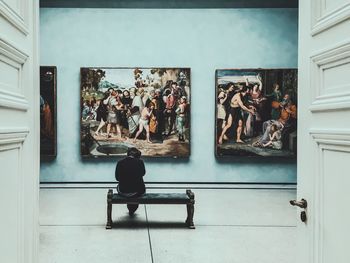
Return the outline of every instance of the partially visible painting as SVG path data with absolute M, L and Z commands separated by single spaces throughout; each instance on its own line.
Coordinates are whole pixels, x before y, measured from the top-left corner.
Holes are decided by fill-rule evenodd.
M 41 66 L 40 69 L 40 154 L 42 158 L 55 158 L 57 154 L 56 124 L 56 77 L 57 71 L 56 67 L 52 66 Z
M 216 71 L 216 156 L 247 156 L 270 157 L 296 157 L 297 151 L 297 69 L 224 69 Z
M 140 150 L 143 156 L 150 157 L 188 157 L 190 153 L 190 68 L 81 68 L 81 106 L 81 153 L 83 157 L 110 157 L 124 155 L 130 147 L 135 147 Z

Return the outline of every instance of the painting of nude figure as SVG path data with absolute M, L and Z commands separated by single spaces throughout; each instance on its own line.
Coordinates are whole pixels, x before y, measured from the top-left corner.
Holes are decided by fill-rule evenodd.
M 231 156 L 255 156 L 263 158 L 272 157 L 280 157 L 295 158 L 297 153 L 297 69 L 224 69 L 216 71 L 216 134 L 215 138 L 216 154 L 217 157 Z
M 144 157 L 189 157 L 190 153 L 190 68 L 81 68 L 81 84 L 80 88 L 81 96 L 81 156 L 86 157 L 112 157 L 126 155 L 128 149 L 132 147 L 139 149 Z

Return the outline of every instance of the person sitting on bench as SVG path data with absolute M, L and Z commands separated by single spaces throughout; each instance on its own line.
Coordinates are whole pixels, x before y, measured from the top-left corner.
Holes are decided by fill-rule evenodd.
M 144 163 L 140 158 L 142 153 L 136 148 L 133 147 L 128 149 L 127 157 L 119 161 L 116 166 L 115 175 L 116 179 L 119 183 L 117 187 L 118 194 L 122 196 L 127 198 L 140 196 L 145 193 L 145 185 L 142 177 L 146 174 Z M 126 204 L 129 211 L 129 215 L 132 216 L 138 208 L 138 204 Z

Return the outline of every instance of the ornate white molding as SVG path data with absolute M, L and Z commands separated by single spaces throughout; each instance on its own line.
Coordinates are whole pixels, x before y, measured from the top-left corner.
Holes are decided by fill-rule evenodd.
M 316 6 L 312 6 L 312 11 L 313 9 L 314 15 L 313 24 L 311 30 L 311 35 L 314 36 L 340 23 L 350 18 L 350 3 L 347 3 L 335 9 L 330 12 L 325 12 L 325 7 L 326 5 L 325 0 L 314 1 L 317 3 Z
M 24 52 L 20 50 L 10 43 L 3 39 L 0 39 L 0 54 L 1 54 L 16 62 L 21 65 L 25 63 L 29 56 Z M 1 4 L 1 0 L 0 0 L 0 2 Z
M 26 138 L 29 132 L 29 129 L 25 127 L 21 127 L 19 128 L 1 128 L 0 131 L 0 151 L 14 149 L 18 148 L 22 145 Z
M 5 84 L 5 88 L 0 86 L 0 107 L 12 108 L 19 110 L 24 110 L 24 111 L 28 110 L 29 104 L 28 102 L 22 94 L 20 94 L 22 87 L 23 83 L 22 78 L 22 68 L 24 64 L 28 59 L 28 55 L 24 52 L 18 49 L 6 41 L 0 38 L 0 61 L 10 66 L 18 71 L 18 87 L 9 87 L 16 90 L 19 92 L 12 92 L 7 90 Z
M 314 112 L 321 111 L 326 111 L 343 109 L 350 108 L 350 82 L 340 86 L 335 86 L 331 88 L 331 93 L 327 92 L 327 87 L 325 87 L 324 78 L 325 71 L 330 69 L 334 69 L 338 67 L 350 64 L 350 38 L 346 42 L 338 44 L 338 45 L 319 52 L 311 57 L 311 86 L 315 88 L 317 94 L 313 94 L 313 101 L 310 107 L 310 111 Z
M 1 0 L 0 1 L 0 15 L 2 15 L 8 21 L 18 29 L 25 35 L 28 35 L 29 31 L 27 26 L 25 23 L 24 18 L 3 1 Z M 20 8 L 21 10 L 25 11 L 26 7 L 27 6 L 24 6 L 27 1 L 21 0 L 17 2 L 21 5 Z
M 3 90 L 0 90 L 0 106 L 8 108 L 11 108 L 20 110 L 24 110 L 24 111 L 28 110 L 29 106 L 29 104 L 25 97 L 19 94 L 13 93 L 8 92 Z
M 313 129 L 309 132 L 315 142 L 319 145 L 326 145 L 341 146 L 350 147 L 350 130 L 323 130 Z

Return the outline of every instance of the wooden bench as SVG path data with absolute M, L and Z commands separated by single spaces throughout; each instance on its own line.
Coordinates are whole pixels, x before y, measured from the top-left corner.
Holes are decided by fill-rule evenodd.
M 112 219 L 112 204 L 169 204 L 173 205 L 178 204 L 185 204 L 187 208 L 187 218 L 185 222 L 190 229 L 194 229 L 195 227 L 193 222 L 194 208 L 194 204 L 195 202 L 194 197 L 194 193 L 190 190 L 186 190 L 186 193 L 147 193 L 139 197 L 128 198 L 121 196 L 116 193 L 113 193 L 113 189 L 109 189 L 107 196 L 107 220 L 106 229 L 112 229 L 113 224 Z

